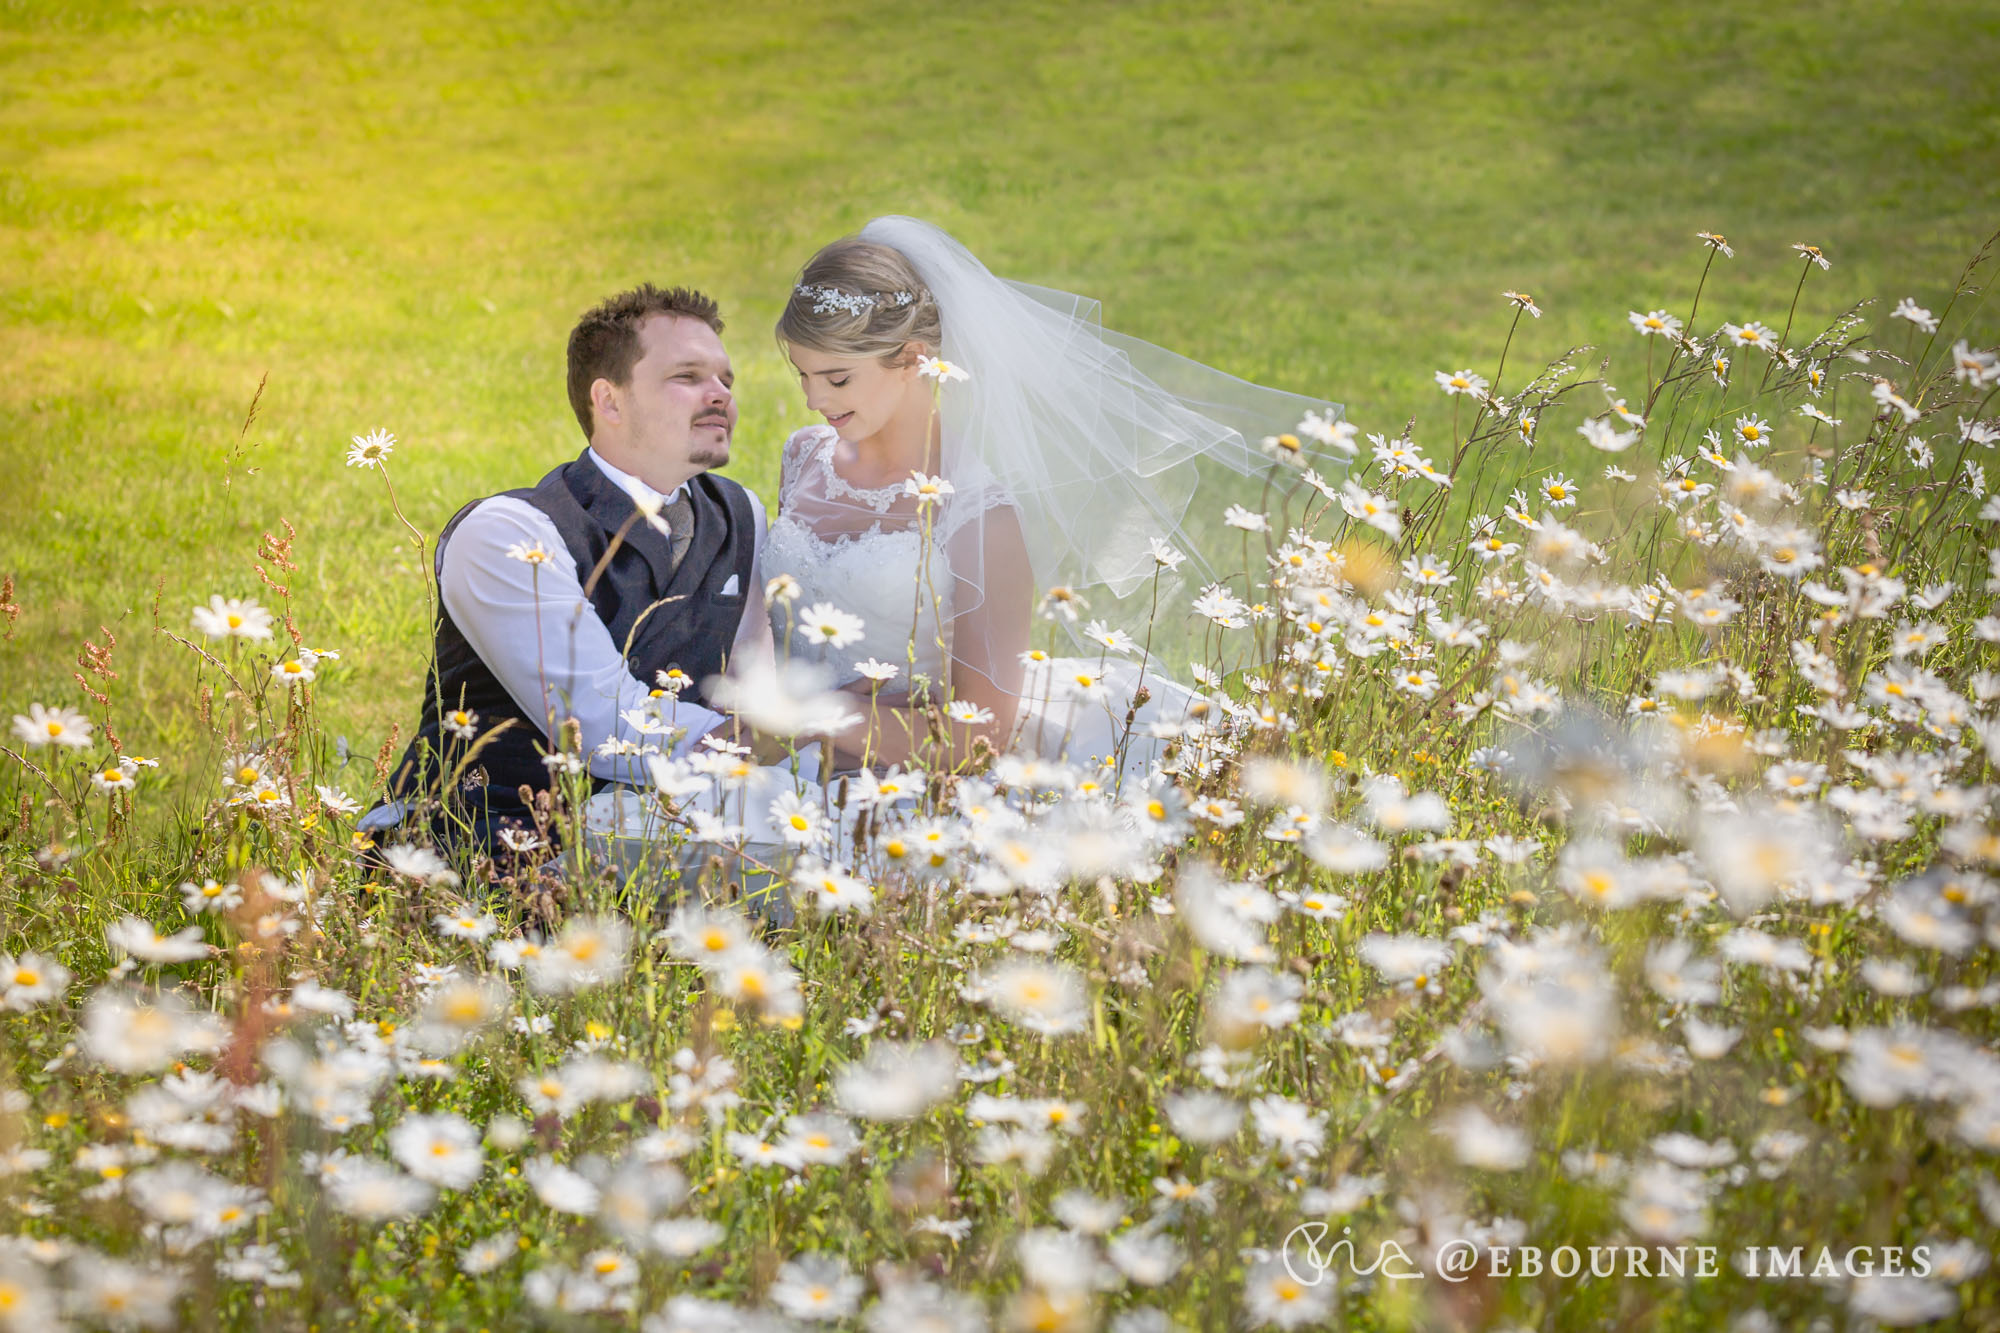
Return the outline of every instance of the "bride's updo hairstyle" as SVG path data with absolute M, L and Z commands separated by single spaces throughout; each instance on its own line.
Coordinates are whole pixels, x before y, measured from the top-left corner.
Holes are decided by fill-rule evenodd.
M 936 301 L 903 253 L 892 247 L 850 236 L 826 245 L 805 265 L 774 331 L 781 346 L 795 345 L 845 357 L 875 357 L 892 366 L 901 364 L 906 343 L 921 342 L 933 356 L 939 354 L 942 342 L 941 321 Z

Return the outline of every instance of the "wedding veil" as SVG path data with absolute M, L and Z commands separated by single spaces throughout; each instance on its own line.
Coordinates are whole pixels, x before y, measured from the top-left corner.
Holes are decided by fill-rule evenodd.
M 990 584 L 1015 583 L 1020 572 L 966 567 L 991 547 L 966 525 L 991 523 L 1011 506 L 1026 546 L 1036 596 L 1063 585 L 1087 600 L 1081 619 L 1101 618 L 1138 636 L 1153 616 L 1154 538 L 1177 548 L 1188 560 L 1162 587 L 1158 616 L 1184 622 L 1189 590 L 1244 573 L 1243 533 L 1226 527 L 1222 513 L 1232 500 L 1256 507 L 1260 483 L 1273 466 L 1260 447 L 1266 437 L 1296 431 L 1308 412 L 1337 420 L 1340 405 L 1251 383 L 1100 325 L 1097 300 L 997 277 L 960 243 L 932 223 L 891 214 L 867 223 L 860 238 L 891 246 L 908 258 L 935 298 L 942 322 L 942 359 L 967 371 L 969 379 L 940 386 L 945 477 L 981 478 L 1005 503 L 948 503 L 940 511 L 937 532 L 952 554 L 958 614 L 977 606 Z M 976 664 L 982 647 L 960 642 L 952 656 Z M 1263 538 L 1249 549 L 1261 585 Z

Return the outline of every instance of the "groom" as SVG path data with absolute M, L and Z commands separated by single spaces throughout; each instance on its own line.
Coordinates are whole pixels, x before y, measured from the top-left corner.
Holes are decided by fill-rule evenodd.
M 439 596 L 434 659 L 419 727 L 390 781 L 391 802 L 363 816 L 362 831 L 391 828 L 429 798 L 438 798 L 430 830 L 441 843 L 490 853 L 500 837 L 519 845 L 534 822 L 520 792 L 547 790 L 563 723 L 575 721 L 593 791 L 610 782 L 648 783 L 637 749 L 663 740 L 639 728 L 651 703 L 682 734 L 671 750 L 679 756 L 729 718 L 707 707 L 696 689 L 739 651 L 771 652 L 758 565 L 767 518 L 752 492 L 708 470 L 728 462 L 737 411 L 717 303 L 699 292 L 645 285 L 612 297 L 581 316 L 568 344 L 568 394 L 588 447 L 534 485 L 467 503 L 444 529 L 435 559 Z

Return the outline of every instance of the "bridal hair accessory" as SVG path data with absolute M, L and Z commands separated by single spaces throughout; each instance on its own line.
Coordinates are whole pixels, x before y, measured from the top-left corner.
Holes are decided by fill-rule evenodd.
M 904 290 L 888 293 L 849 292 L 836 287 L 813 284 L 797 284 L 794 294 L 814 297 L 813 314 L 824 314 L 834 310 L 840 310 L 854 316 L 861 316 L 878 304 L 886 304 L 895 309 L 911 305 L 916 299 L 913 293 Z

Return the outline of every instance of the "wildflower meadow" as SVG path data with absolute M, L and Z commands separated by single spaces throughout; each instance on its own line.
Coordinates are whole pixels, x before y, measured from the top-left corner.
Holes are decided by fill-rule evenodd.
M 756 765 L 727 743 L 649 765 L 661 856 L 635 869 L 592 854 L 578 734 L 550 738 L 555 797 L 488 857 L 448 856 L 415 833 L 363 834 L 422 686 L 355 701 L 360 641 L 387 624 L 421 662 L 437 527 L 451 511 L 389 392 L 335 438 L 260 444 L 293 428 L 253 381 L 226 425 L 203 418 L 201 505 L 257 494 L 271 520 L 218 527 L 201 582 L 99 573 L 138 606 L 50 649 L 80 592 L 39 601 L 46 551 L 2 570 L 8 730 L 0 751 L 0 1328 L 580 1328 L 680 1330 L 1735 1329 L 2000 1326 L 2000 1024 L 2000 416 L 1992 225 L 1971 231 L 1948 271 L 1895 270 L 1897 297 L 1854 288 L 1837 244 L 1692 224 L 1643 256 L 1642 298 L 1580 316 L 1536 292 L 1535 266 L 1430 312 L 1464 351 L 1449 364 L 1369 364 L 1376 394 L 1303 384 L 1349 407 L 1267 439 L 1262 485 L 1206 516 L 1240 563 L 1191 585 L 1179 550 L 1157 542 L 1159 644 L 1110 629 L 1065 589 L 1041 589 L 1037 640 L 1159 665 L 1197 688 L 1196 706 L 1156 730 L 1164 763 L 927 755 L 782 810 L 786 845 L 752 865 L 727 821 L 687 810 L 694 793 L 739 793 Z M 336 490 L 395 554 L 365 581 L 337 573 L 357 552 L 289 520 Z M 778 691 L 746 702 L 778 731 L 823 723 L 827 700 Z M 790 605 L 773 587 L 783 626 L 840 637 L 851 610 Z M 1587 346 L 1547 335 L 1559 319 L 1602 330 Z M 671 732 L 674 687 L 663 681 L 654 727 Z

